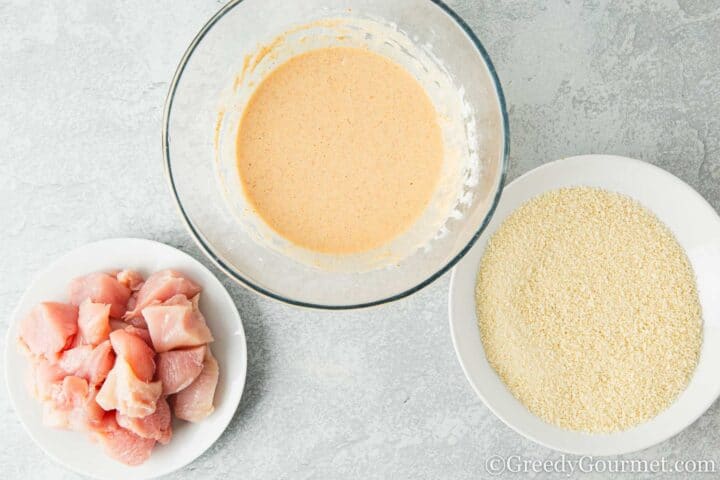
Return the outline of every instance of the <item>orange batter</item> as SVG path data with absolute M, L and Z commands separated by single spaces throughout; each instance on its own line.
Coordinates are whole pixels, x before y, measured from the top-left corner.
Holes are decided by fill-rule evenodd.
M 427 207 L 437 185 L 443 157 L 443 143 L 435 109 L 421 85 L 403 68 L 387 58 L 364 49 L 344 47 L 334 47 L 315 50 L 293 57 L 273 71 L 260 83 L 247 105 L 239 126 L 237 140 L 237 164 L 246 199 L 261 218 L 273 229 L 291 242 L 311 250 L 327 253 L 344 254 L 363 252 L 384 245 L 410 227 Z

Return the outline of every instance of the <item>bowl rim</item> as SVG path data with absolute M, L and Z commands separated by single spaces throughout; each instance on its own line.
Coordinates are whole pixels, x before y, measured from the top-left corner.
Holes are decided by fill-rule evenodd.
M 296 306 L 322 310 L 344 310 L 366 308 L 393 302 L 414 294 L 432 283 L 453 268 L 466 254 L 476 242 L 491 220 L 501 197 L 506 179 L 509 154 L 510 138 L 509 122 L 505 97 L 495 68 L 484 46 L 467 23 L 453 10 L 441 0 L 427 0 L 439 8 L 459 26 L 471 41 L 482 59 L 489 73 L 494 91 L 496 95 L 502 121 L 503 145 L 501 157 L 501 168 L 498 186 L 488 212 L 476 231 L 465 246 L 443 267 L 415 286 L 393 295 L 376 300 L 361 303 L 340 305 L 327 305 L 303 301 L 280 295 L 258 285 L 238 272 L 213 251 L 212 247 L 205 242 L 193 224 L 182 204 L 174 181 L 170 156 L 169 123 L 177 88 L 187 65 L 199 44 L 218 21 L 244 0 L 233 0 L 222 8 L 209 19 L 193 39 L 182 57 L 171 82 L 163 110 L 162 144 L 164 171 L 177 208 L 186 227 L 202 252 L 223 272 L 241 285 L 266 297 Z

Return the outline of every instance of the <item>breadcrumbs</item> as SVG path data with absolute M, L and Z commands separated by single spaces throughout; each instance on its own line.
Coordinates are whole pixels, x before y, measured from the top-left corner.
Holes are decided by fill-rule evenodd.
M 548 422 L 567 429 L 590 432 L 610 432 L 624 430 L 649 420 L 668 407 L 687 385 L 697 365 L 702 338 L 702 321 L 694 274 L 686 254 L 667 227 L 636 201 L 623 195 L 594 188 L 578 187 L 553 190 L 529 201 L 508 217 L 489 241 L 478 273 L 476 296 L 480 332 L 487 359 L 511 393 L 533 413 Z

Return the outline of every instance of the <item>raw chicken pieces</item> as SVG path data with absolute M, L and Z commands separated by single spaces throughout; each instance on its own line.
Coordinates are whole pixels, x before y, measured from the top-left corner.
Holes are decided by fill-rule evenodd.
M 43 358 L 34 359 L 33 372 L 30 384 L 32 395 L 41 400 L 51 399 L 53 388 L 57 382 L 61 382 L 68 373 L 55 364 L 51 363 Z
M 206 346 L 202 346 L 159 353 L 157 359 L 157 378 L 162 382 L 163 388 L 163 395 L 168 395 L 176 393 L 190 385 L 197 377 L 203 369 L 204 364 L 203 360 L 205 355 Z
M 122 284 L 134 292 L 138 290 L 143 286 L 144 280 L 142 276 L 139 272 L 132 270 L 122 270 L 116 274 L 116 279 Z
M 143 340 L 149 347 L 153 346 L 149 331 L 145 328 L 141 328 L 133 326 L 134 325 L 129 325 L 124 328 L 125 331 L 129 333 L 137 336 Z
M 144 283 L 138 293 L 134 308 L 126 314 L 126 318 L 130 318 L 138 316 L 143 309 L 148 306 L 155 303 L 161 303 L 177 295 L 181 295 L 190 298 L 194 297 L 202 290 L 199 286 L 176 271 L 167 269 L 157 272 L 151 275 Z
M 131 431 L 142 438 L 151 438 L 163 444 L 169 443 L 172 435 L 171 423 L 172 419 L 169 405 L 166 399 L 162 397 L 158 400 L 156 409 L 154 413 L 142 418 L 132 418 L 117 412 L 116 419 L 119 425 Z
M 130 296 L 131 292 L 129 288 L 119 282 L 115 277 L 105 273 L 98 272 L 74 279 L 70 284 L 68 291 L 71 304 L 78 306 L 88 298 L 94 303 L 110 304 L 110 316 L 118 318 L 124 315 L 126 311 L 127 302 Z
M 91 385 L 99 385 L 103 382 L 114 365 L 116 354 L 112 347 L 110 342 L 106 340 L 94 348 L 84 364 L 83 368 L 81 371 L 83 377 L 86 378 Z
M 204 362 L 204 366 L 199 376 L 188 387 L 181 391 L 175 396 L 173 406 L 173 411 L 178 418 L 192 422 L 199 422 L 208 416 L 214 411 L 213 400 L 219 376 L 219 368 L 217 362 L 207 347 Z
M 204 318 L 198 308 L 199 294 L 190 301 L 183 295 L 178 294 L 167 300 L 162 304 L 147 307 L 142 310 L 142 315 L 147 323 L 153 345 L 158 352 L 166 352 L 178 348 L 197 346 L 211 342 L 213 338 L 207 326 Z
M 111 320 L 110 323 L 111 331 L 120 330 L 124 330 L 127 332 L 138 336 L 144 340 L 146 344 L 152 348 L 152 343 L 149 332 L 146 327 L 137 327 L 124 321 L 120 320 Z M 141 319 L 143 317 L 137 317 Z
M 89 299 L 85 299 L 79 306 L 78 326 L 80 341 L 88 344 L 97 345 L 108 339 L 110 331 L 109 317 L 110 313 L 110 304 L 94 303 Z
M 150 438 L 143 438 L 117 424 L 114 414 L 106 414 L 102 427 L 97 429 L 92 432 L 93 437 L 102 445 L 109 456 L 119 461 L 131 466 L 140 465 L 150 457 L 156 441 Z
M 78 316 L 78 310 L 76 306 L 54 302 L 44 302 L 33 309 L 20 325 L 20 339 L 33 355 L 44 357 L 49 360 L 55 360 L 63 349 L 70 345 L 78 328 L 77 320 Z
M 150 382 L 155 372 L 155 353 L 139 335 L 135 335 L 125 330 L 116 330 L 110 334 L 110 342 L 118 357 L 123 357 L 131 367 L 135 375 L 143 382 Z
M 110 342 L 117 355 L 117 359 L 105 382 L 99 391 L 97 401 L 106 410 L 116 409 L 121 414 L 135 418 L 142 418 L 153 413 L 156 408 L 156 403 L 162 392 L 162 384 L 158 382 L 151 382 L 155 371 L 154 352 L 139 336 L 129 333 L 124 330 L 116 330 L 111 333 Z
M 172 415 L 191 422 L 200 421 L 212 413 L 214 397 L 220 370 L 208 346 L 213 337 L 199 308 L 200 286 L 175 270 L 162 270 L 145 279 L 139 272 L 132 270 L 117 270 L 110 273 L 97 272 L 72 280 L 68 289 L 70 303 L 44 302 L 34 308 L 20 325 L 19 344 L 31 359 L 32 373 L 29 385 L 32 393 L 42 404 L 43 423 L 50 427 L 87 432 L 102 445 L 109 456 L 128 465 L 139 465 L 149 458 L 156 443 L 168 444 L 172 437 Z
M 57 428 L 62 428 L 79 431 L 93 428 L 101 422 L 105 412 L 95 401 L 95 389 L 89 386 L 84 379 L 74 376 L 66 376 L 61 383 L 53 385 L 51 396 L 43 402 L 43 424 Z
M 157 402 L 162 392 L 162 383 L 158 382 L 146 382 L 139 379 L 125 357 L 119 355 L 114 366 L 99 391 L 96 400 L 101 407 L 106 410 L 115 410 L 124 415 L 134 418 L 143 418 L 155 412 Z
M 68 375 L 74 375 L 85 379 L 92 385 L 99 385 L 104 381 L 115 362 L 115 353 L 112 348 L 110 342 L 107 340 L 95 347 L 85 344 L 64 351 L 60 357 L 57 366 Z

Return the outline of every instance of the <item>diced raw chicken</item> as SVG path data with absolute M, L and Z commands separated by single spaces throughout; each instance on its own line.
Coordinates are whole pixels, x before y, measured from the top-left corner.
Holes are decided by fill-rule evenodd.
M 142 315 L 138 313 L 137 315 L 132 316 L 126 315 L 123 320 L 128 324 L 136 327 L 141 328 L 147 329 L 147 325 Z M 137 292 L 134 292 L 131 296 L 127 308 L 128 312 L 132 312 L 137 301 Z
M 108 339 L 95 347 L 85 364 L 84 376 L 89 381 L 91 385 L 98 385 L 103 382 L 114 365 L 116 355 Z
M 112 331 L 119 330 L 124 330 L 129 333 L 136 335 L 143 339 L 151 348 L 153 347 L 149 332 L 146 326 L 144 327 L 137 327 L 126 322 L 121 320 L 111 320 L 110 323 Z
M 93 349 L 93 345 L 79 345 L 79 346 L 65 350 L 60 356 L 57 363 L 58 365 L 66 374 L 80 376 L 79 374 L 84 370 L 85 363 L 88 361 Z
M 143 418 L 130 418 L 117 412 L 116 420 L 120 426 L 129 430 L 142 438 L 148 438 L 153 439 L 163 444 L 168 444 L 172 436 L 171 417 L 171 412 L 167 401 L 163 396 L 158 400 L 156 409 L 154 413 Z
M 107 340 L 110 332 L 109 317 L 111 304 L 93 303 L 90 299 L 86 299 L 79 305 L 78 324 L 78 337 L 82 343 L 97 345 L 106 340 Z
M 134 311 L 137 304 L 137 298 L 138 292 L 136 291 L 137 292 L 132 292 L 131 295 L 128 300 L 127 307 L 126 317 L 128 316 L 127 312 L 131 312 Z
M 63 379 L 62 388 L 58 391 L 58 395 L 52 396 L 58 405 L 67 406 L 77 405 L 83 401 L 87 395 L 88 391 L 88 386 L 87 381 L 79 377 L 73 376 L 67 376 Z
M 154 357 L 155 353 L 139 336 L 129 333 L 125 329 L 113 331 L 110 335 L 110 341 L 117 356 L 115 365 L 108 375 L 98 394 L 98 403 L 106 410 L 116 409 L 125 415 L 136 418 L 141 418 L 151 414 L 155 411 L 157 400 L 162 392 L 162 386 L 160 382 L 149 383 L 153 376 L 155 368 Z
M 128 301 L 127 306 L 127 313 L 124 317 L 125 322 L 134 326 L 142 328 L 148 328 L 145 321 L 140 313 L 135 311 L 137 304 L 138 299 L 139 291 L 133 291 Z
M 131 325 L 127 325 L 124 330 L 128 333 L 138 336 L 140 338 L 151 348 L 153 347 L 152 342 L 148 328 L 141 328 Z
M 211 414 L 214 410 L 213 402 L 216 388 L 219 376 L 219 368 L 217 362 L 211 353 L 209 348 L 207 348 L 202 371 L 192 384 L 175 395 L 173 401 L 173 411 L 178 418 L 193 422 L 199 422 Z
M 126 313 L 126 305 L 131 293 L 130 289 L 121 283 L 113 276 L 100 272 L 96 272 L 85 276 L 74 279 L 69 286 L 69 294 L 70 302 L 74 305 L 79 305 L 88 298 L 94 303 L 110 304 L 110 317 L 121 318 Z
M 53 384 L 53 392 L 50 398 L 43 402 L 43 423 L 48 426 L 80 431 L 97 427 L 104 417 L 105 413 L 95 401 L 96 390 L 88 385 L 84 379 L 74 376 L 66 376 L 61 383 Z
M 33 364 L 33 375 L 31 385 L 32 389 L 31 394 L 40 400 L 48 400 L 52 395 L 54 384 L 61 382 L 67 373 L 56 364 L 50 362 L 43 358 L 39 357 Z
M 198 296 L 194 297 L 191 303 L 184 295 L 177 295 L 165 301 L 162 305 L 153 305 L 143 309 L 142 314 L 147 323 L 154 348 L 158 352 L 164 352 L 178 348 L 198 346 L 213 341 L 213 338 L 203 316 L 197 307 L 198 301 Z
M 52 361 L 56 360 L 60 352 L 69 346 L 72 342 L 77 330 L 78 309 L 73 305 L 54 302 L 44 302 L 35 307 L 20 325 L 20 338 L 33 355 L 43 356 Z
M 137 315 L 139 316 L 128 318 L 125 320 L 127 324 L 138 328 L 144 329 L 148 329 L 147 323 L 141 315 Z
M 65 350 L 72 348 L 85 344 L 85 342 L 81 341 L 79 334 L 80 333 L 76 333 L 72 338 L 72 339 L 65 348 Z
M 111 332 L 117 330 L 121 330 L 128 326 L 128 325 L 129 324 L 122 320 L 114 319 L 110 319 L 109 323 Z
M 146 461 L 150 456 L 156 441 L 152 439 L 143 438 L 120 426 L 117 422 L 113 413 L 108 413 L 104 419 L 102 427 L 94 430 L 93 437 L 101 443 L 109 456 L 119 461 L 132 466 L 138 465 Z
M 31 393 L 41 401 L 43 424 L 53 427 L 88 432 L 103 445 L 109 456 L 129 465 L 140 465 L 149 458 L 156 442 L 167 444 L 171 441 L 173 412 L 182 419 L 196 423 L 211 414 L 219 376 L 218 365 L 206 344 L 214 340 L 198 307 L 200 287 L 176 271 L 168 270 L 157 272 L 144 281 L 138 271 L 116 270 L 108 273 L 98 272 L 74 279 L 69 286 L 70 304 L 49 302 L 40 304 L 21 322 L 18 345 L 27 354 L 32 367 L 27 378 Z
M 115 409 L 122 414 L 134 418 L 142 418 L 152 414 L 156 408 L 156 404 L 162 392 L 161 382 L 144 382 L 138 378 L 124 356 L 119 355 L 113 367 L 99 391 L 95 401 L 106 411 Z
M 98 385 L 104 381 L 114 364 L 115 358 L 115 354 L 111 346 L 110 342 L 107 340 L 95 347 L 89 345 L 81 345 L 63 352 L 58 362 L 58 366 L 69 375 L 74 375 L 85 379 L 92 385 Z
M 122 284 L 129 288 L 132 291 L 138 291 L 142 286 L 144 282 L 144 278 L 139 272 L 132 270 L 120 270 L 116 275 L 117 280 Z
M 163 388 L 163 395 L 168 395 L 176 393 L 182 390 L 191 384 L 197 377 L 203 369 L 203 361 L 206 348 L 205 344 L 201 346 L 187 349 L 174 350 L 158 354 L 157 360 L 156 377 L 162 382 Z
M 130 366 L 137 377 L 144 382 L 148 382 L 152 380 L 155 370 L 155 353 L 140 336 L 129 332 L 126 329 L 113 331 L 110 335 L 110 341 L 117 356 L 125 359 Z
M 182 274 L 176 271 L 168 269 L 156 272 L 147 279 L 138 293 L 136 303 L 133 309 L 128 311 L 125 318 L 127 319 L 139 316 L 141 311 L 146 307 L 155 303 L 161 303 L 177 295 L 183 295 L 188 298 L 196 296 L 202 289 L 192 281 L 182 276 Z

